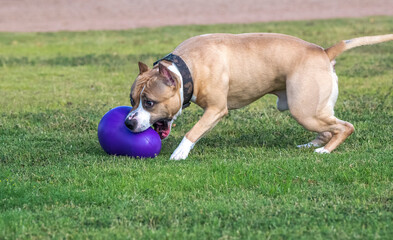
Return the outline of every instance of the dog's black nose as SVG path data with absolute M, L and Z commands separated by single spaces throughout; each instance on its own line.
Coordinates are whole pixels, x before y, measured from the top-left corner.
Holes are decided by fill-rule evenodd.
M 127 127 L 128 128 L 132 131 L 136 129 L 135 128 L 137 127 L 137 120 L 133 119 L 126 118 L 128 119 L 125 120 L 125 124 Z

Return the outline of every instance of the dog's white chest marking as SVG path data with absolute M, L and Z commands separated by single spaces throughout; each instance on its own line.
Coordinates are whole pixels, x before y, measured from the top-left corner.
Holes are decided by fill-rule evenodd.
M 173 62 L 172 65 L 168 67 L 168 69 L 179 77 L 181 86 L 180 85 L 179 93 L 181 102 L 179 111 L 177 112 L 173 118 L 172 122 L 181 114 L 182 110 L 182 106 L 184 102 L 183 87 L 183 81 L 182 76 L 179 71 L 175 64 Z

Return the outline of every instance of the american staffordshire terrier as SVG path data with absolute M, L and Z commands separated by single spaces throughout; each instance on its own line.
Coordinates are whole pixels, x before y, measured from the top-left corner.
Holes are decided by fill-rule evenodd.
M 251 33 L 247 34 L 210 34 L 193 37 L 180 44 L 171 54 L 155 63 L 152 69 L 139 61 L 139 74 L 131 88 L 130 98 L 133 109 L 124 121 L 127 126 L 132 132 L 142 132 L 152 125 L 162 138 L 167 138 L 171 130 L 172 123 L 191 100 L 205 110 L 203 116 L 185 136 L 170 158 L 175 160 L 186 159 L 196 142 L 210 130 L 227 114 L 228 110 L 241 108 L 268 94 L 274 94 L 278 97 L 277 108 L 281 111 L 288 110 L 298 123 L 307 129 L 319 133 L 315 139 L 297 147 L 317 147 L 315 153 L 330 153 L 340 145 L 354 130 L 353 124 L 334 117 L 334 108 L 338 95 L 338 79 L 334 69 L 335 59 L 339 54 L 351 48 L 393 40 L 393 34 L 358 38 L 342 41 L 331 47 L 326 49 L 292 36 L 270 33 Z

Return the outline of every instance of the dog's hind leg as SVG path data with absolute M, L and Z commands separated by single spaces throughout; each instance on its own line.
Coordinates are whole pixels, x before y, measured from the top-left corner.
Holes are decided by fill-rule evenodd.
M 318 147 L 324 146 L 332 137 L 332 134 L 329 132 L 320 132 L 315 139 L 308 143 L 296 146 L 299 148 L 303 148 Z M 287 96 L 285 88 L 284 90 L 276 91 L 271 93 L 277 96 L 277 109 L 280 111 L 284 111 L 289 110 Z
M 348 122 L 343 121 L 336 118 L 336 124 L 330 126 L 330 129 L 333 135 L 330 141 L 323 147 L 317 148 L 314 152 L 321 153 L 329 153 L 339 146 L 342 142 L 344 142 L 347 137 L 351 135 L 354 131 L 354 128 L 352 124 Z
M 326 132 L 330 132 L 331 137 L 324 147 L 319 148 L 314 151 L 320 153 L 329 153 L 339 146 L 347 137 L 353 133 L 354 129 L 353 125 L 348 122 L 343 121 L 333 116 L 328 116 L 323 113 L 312 116 L 303 115 L 303 114 L 296 110 L 297 109 L 296 104 L 294 107 L 290 106 L 290 110 L 295 119 L 303 126 L 310 131 L 314 131 L 320 133 L 320 136 L 324 135 L 327 136 Z
M 319 147 L 323 146 L 332 138 L 332 134 L 329 132 L 320 132 L 315 139 L 308 143 L 296 146 L 299 148 L 302 148 Z M 277 109 L 280 111 L 284 111 L 289 110 L 288 102 L 287 97 L 286 90 L 279 90 L 281 91 L 276 91 L 271 93 L 277 96 Z
M 322 153 L 329 153 L 339 146 L 354 130 L 353 125 L 349 123 L 336 118 L 333 110 L 338 94 L 338 87 L 337 80 L 333 75 L 331 70 L 322 68 L 317 71 L 312 71 L 304 72 L 287 80 L 287 93 L 289 108 L 292 115 L 297 121 L 300 124 L 308 130 L 319 133 L 318 137 L 308 145 L 326 144 L 325 146 L 315 150 L 315 152 Z

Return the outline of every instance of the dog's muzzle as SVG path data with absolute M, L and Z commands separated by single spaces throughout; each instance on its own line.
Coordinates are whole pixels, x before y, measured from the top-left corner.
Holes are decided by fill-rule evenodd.
M 134 131 L 136 129 L 138 122 L 137 124 L 137 120 L 133 119 L 126 118 L 128 119 L 125 120 L 125 124 L 129 130 L 130 129 L 132 131 Z
M 139 122 L 135 119 L 138 114 L 138 112 L 136 112 L 132 114 L 129 114 L 125 120 L 125 122 L 124 122 L 128 129 L 131 129 L 129 130 L 134 131 L 137 127 L 138 123 Z

